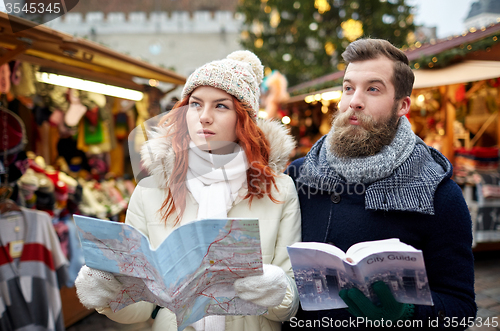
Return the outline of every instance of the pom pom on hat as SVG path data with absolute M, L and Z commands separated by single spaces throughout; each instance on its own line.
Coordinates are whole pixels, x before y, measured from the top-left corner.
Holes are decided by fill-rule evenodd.
M 220 89 L 235 97 L 252 108 L 250 115 L 255 121 L 259 109 L 260 85 L 263 79 L 263 67 L 259 58 L 252 52 L 245 50 L 240 50 L 229 54 L 226 59 L 209 62 L 197 69 L 189 76 L 182 92 L 183 99 L 198 87 L 203 86 L 209 86 Z
M 259 58 L 253 53 L 249 51 L 245 50 L 237 51 L 232 53 L 227 56 L 228 59 L 232 59 L 237 61 L 246 62 L 250 64 L 253 72 L 256 78 L 259 85 L 262 83 L 263 77 L 263 67 Z

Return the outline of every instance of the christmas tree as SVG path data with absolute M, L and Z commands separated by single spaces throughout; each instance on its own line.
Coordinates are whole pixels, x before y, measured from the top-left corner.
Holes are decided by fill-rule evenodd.
M 237 11 L 245 16 L 241 39 L 241 44 L 258 55 L 268 71 L 277 69 L 286 76 L 291 86 L 340 70 L 344 70 L 340 55 L 350 42 L 362 37 L 380 38 L 388 40 L 399 48 L 408 43 L 407 38 L 414 30 L 412 7 L 406 4 L 404 0 L 259 0 L 240 0 Z

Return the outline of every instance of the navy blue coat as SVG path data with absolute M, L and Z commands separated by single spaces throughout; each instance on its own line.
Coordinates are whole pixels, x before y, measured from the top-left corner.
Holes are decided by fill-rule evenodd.
M 286 171 L 294 180 L 297 186 L 302 216 L 302 241 L 331 243 L 345 251 L 354 244 L 359 242 L 394 238 L 398 238 L 403 242 L 423 251 L 429 283 L 433 298 L 434 306 L 416 306 L 413 321 L 421 321 L 422 325 L 414 324 L 414 329 L 435 329 L 436 322 L 441 327 L 450 326 L 455 321 L 465 323 L 476 316 L 477 308 L 475 303 L 473 254 L 471 249 L 472 239 L 472 228 L 470 215 L 461 190 L 457 184 L 451 180 L 451 167 L 437 187 L 434 196 L 434 215 L 413 211 L 365 209 L 365 193 L 362 186 L 343 183 L 343 190 L 337 190 L 337 194 L 312 188 L 296 181 L 304 162 L 304 157 L 293 162 Z M 356 318 L 344 309 L 316 311 L 304 311 L 300 309 L 295 318 L 283 325 L 283 330 L 295 330 L 300 327 L 315 330 L 335 329 L 335 325 L 339 326 L 341 320 L 345 320 L 343 326 L 348 326 Z M 357 325 L 359 329 L 369 329 L 364 325 Z M 456 329 L 466 329 L 459 325 Z

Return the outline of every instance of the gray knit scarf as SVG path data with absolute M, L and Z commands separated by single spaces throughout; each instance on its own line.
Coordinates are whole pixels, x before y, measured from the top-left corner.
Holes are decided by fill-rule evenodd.
M 380 152 L 373 156 L 354 158 L 341 158 L 331 153 L 330 139 L 325 140 L 325 147 L 327 152 L 326 159 L 332 168 L 348 183 L 359 183 L 368 184 L 388 176 L 407 159 L 413 151 L 416 141 L 416 137 L 411 128 L 411 124 L 405 116 L 400 117 L 396 134 L 390 145 L 384 146 Z
M 288 173 L 294 173 L 298 176 L 296 180 L 298 191 L 313 194 L 320 192 L 342 192 L 343 186 L 349 183 L 347 177 L 351 180 L 350 184 L 361 183 L 355 180 L 373 181 L 369 184 L 365 184 L 365 209 L 370 210 L 389 210 L 412 211 L 434 215 L 434 194 L 437 187 L 445 178 L 450 178 L 452 173 L 451 163 L 438 151 L 425 145 L 423 141 L 411 132 L 408 121 L 405 117 L 399 125 L 395 141 L 381 151 L 383 157 L 377 156 L 352 160 L 343 160 L 345 164 L 335 160 L 333 166 L 330 150 L 326 145 L 328 135 L 324 136 L 317 141 L 305 157 L 302 166 L 297 169 L 289 166 Z M 377 166 L 376 161 L 384 164 L 380 171 Z M 373 168 L 369 171 L 362 169 L 365 165 Z M 354 172 L 363 172 L 358 177 Z M 336 171 L 343 171 L 341 175 Z M 410 132 L 413 138 L 409 137 Z

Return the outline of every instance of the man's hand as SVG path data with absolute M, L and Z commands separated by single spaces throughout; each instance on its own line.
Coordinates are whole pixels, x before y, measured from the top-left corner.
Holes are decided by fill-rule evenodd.
M 373 291 L 378 298 L 380 302 L 377 306 L 369 299 L 357 288 L 345 289 L 340 291 L 339 295 L 348 306 L 348 311 L 353 315 L 357 317 L 365 317 L 371 320 L 379 320 L 383 319 L 393 321 L 410 319 L 414 313 L 414 305 L 401 303 L 397 302 L 386 284 L 379 280 L 372 285 Z

